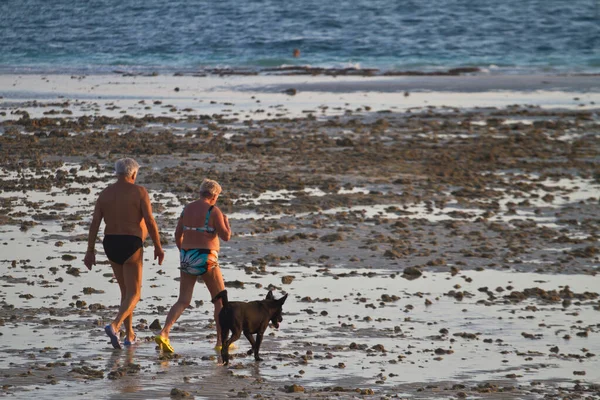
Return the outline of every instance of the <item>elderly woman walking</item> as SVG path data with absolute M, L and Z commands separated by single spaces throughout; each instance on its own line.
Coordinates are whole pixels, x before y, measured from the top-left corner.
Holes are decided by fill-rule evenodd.
M 197 278 L 201 276 L 209 291 L 212 299 L 224 289 L 224 281 L 218 263 L 218 253 L 220 249 L 220 239 L 227 241 L 231 238 L 231 231 L 228 219 L 215 204 L 222 190 L 220 185 L 215 180 L 205 179 L 200 186 L 200 198 L 188 204 L 181 213 L 175 233 L 176 244 L 180 252 L 180 288 L 178 301 L 173 305 L 168 314 L 165 325 L 155 340 L 162 350 L 166 352 L 175 352 L 169 341 L 169 333 L 173 325 L 178 319 L 191 302 L 193 291 Z M 213 300 L 215 323 L 222 306 L 221 299 Z M 216 348 L 220 349 L 221 343 L 220 328 L 217 322 L 217 341 Z
M 118 333 L 123 322 L 127 333 L 123 344 L 130 345 L 135 341 L 136 335 L 132 328 L 133 311 L 140 298 L 143 260 L 143 242 L 149 234 L 154 244 L 154 258 L 161 265 L 164 257 L 157 226 L 152 214 L 151 204 L 147 190 L 141 186 L 135 184 L 139 168 L 138 163 L 129 157 L 117 161 L 115 165 L 117 181 L 102 191 L 97 199 L 89 231 L 88 248 L 83 262 L 89 270 L 96 264 L 95 253 L 95 244 L 101 221 L 105 220 L 103 246 L 120 288 L 121 296 L 120 308 L 116 317 L 111 323 L 105 326 L 105 332 L 109 337 L 114 348 L 121 349 Z

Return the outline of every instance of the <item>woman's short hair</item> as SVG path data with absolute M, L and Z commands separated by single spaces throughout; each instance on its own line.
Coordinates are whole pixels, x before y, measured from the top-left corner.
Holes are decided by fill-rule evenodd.
M 115 164 L 115 174 L 120 175 L 127 177 L 132 177 L 133 173 L 138 171 L 140 166 L 134 159 L 130 158 L 124 158 L 118 160 Z
M 222 192 L 222 189 L 219 183 L 213 180 L 209 179 L 204 179 L 200 186 L 200 194 L 202 197 L 209 198 L 218 195 Z

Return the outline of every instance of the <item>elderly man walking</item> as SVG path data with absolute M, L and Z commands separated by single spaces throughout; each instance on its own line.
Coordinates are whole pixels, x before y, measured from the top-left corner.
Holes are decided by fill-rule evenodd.
M 121 324 L 125 324 L 126 336 L 124 342 L 126 346 L 135 342 L 136 336 L 132 326 L 133 312 L 140 298 L 143 260 L 143 242 L 149 234 L 154 244 L 154 258 L 161 266 L 164 256 L 157 226 L 152 214 L 151 204 L 147 190 L 143 187 L 135 184 L 139 168 L 138 163 L 129 157 L 117 161 L 115 165 L 117 181 L 102 191 L 97 199 L 89 232 L 87 251 L 83 262 L 89 270 L 96 264 L 95 255 L 95 244 L 101 221 L 105 220 L 103 247 L 119 285 L 121 293 L 121 302 L 117 316 L 111 323 L 105 326 L 105 332 L 109 337 L 114 348 L 120 349 L 121 345 L 118 334 Z

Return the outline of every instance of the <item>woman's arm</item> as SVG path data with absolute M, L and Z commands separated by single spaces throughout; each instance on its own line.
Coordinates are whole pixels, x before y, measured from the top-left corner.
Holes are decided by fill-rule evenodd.
M 215 228 L 220 239 L 224 241 L 229 241 L 231 237 L 231 230 L 230 226 L 229 221 L 226 215 L 222 213 L 218 207 L 214 207 L 214 213 L 210 216 L 214 215 Z
M 181 216 L 178 221 L 178 223 L 175 232 L 175 239 L 176 245 L 179 250 L 181 250 L 182 243 L 183 239 L 183 216 Z

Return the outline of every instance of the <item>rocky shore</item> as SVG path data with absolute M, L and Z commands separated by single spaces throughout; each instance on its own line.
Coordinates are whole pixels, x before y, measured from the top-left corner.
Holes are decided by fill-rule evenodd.
M 57 329 L 95 340 L 99 353 L 88 350 L 70 351 L 64 344 L 36 345 L 34 353 L 11 339 L 0 346 L 0 363 L 4 371 L 2 393 L 19 397 L 26 393 L 51 394 L 54 386 L 98 393 L 107 380 L 136 381 L 142 396 L 182 397 L 206 395 L 259 398 L 582 398 L 600 397 L 598 347 L 598 272 L 600 265 L 600 120 L 597 110 L 550 110 L 532 106 L 468 109 L 429 106 L 404 112 L 349 108 L 332 117 L 312 108 L 301 118 L 243 119 L 229 113 L 202 114 L 174 109 L 167 115 L 71 116 L 72 100 L 45 106 L 44 118 L 31 117 L 26 107 L 5 107 L 0 126 L 0 213 L 2 285 L 7 289 L 0 297 L 0 332 L 5 339 L 24 328 L 40 330 L 47 341 Z M 135 157 L 142 165 L 138 182 L 149 189 L 165 247 L 173 248 L 172 234 L 181 205 L 194 198 L 202 178 L 216 179 L 224 188 L 219 205 L 231 218 L 235 236 L 223 251 L 223 275 L 236 295 L 243 299 L 257 298 L 268 285 L 295 295 L 281 330 L 266 340 L 267 363 L 256 365 L 240 351 L 233 368 L 218 370 L 215 355 L 200 354 L 182 343 L 213 337 L 208 307 L 200 303 L 179 328 L 181 355 L 163 359 L 148 342 L 130 356 L 110 355 L 96 326 L 113 313 L 115 288 L 106 268 L 88 274 L 82 263 L 88 223 L 97 191 L 111 181 L 113 161 L 124 156 Z M 150 321 L 162 320 L 176 293 L 176 253 L 168 253 L 169 268 L 150 267 L 144 287 L 149 287 L 138 324 L 139 335 L 151 339 Z M 213 371 L 192 376 L 189 364 Z M 105 284 L 97 284 L 87 275 L 96 273 Z M 439 371 L 429 364 L 448 361 Z

